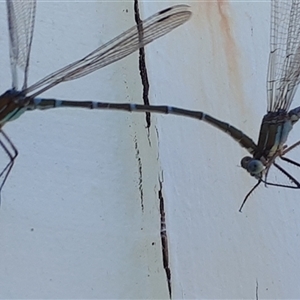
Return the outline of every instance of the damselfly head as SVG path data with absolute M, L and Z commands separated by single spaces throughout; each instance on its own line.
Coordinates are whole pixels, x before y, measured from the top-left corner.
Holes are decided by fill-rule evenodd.
M 245 156 L 241 161 L 241 166 L 248 171 L 251 175 L 256 177 L 257 176 L 262 173 L 265 167 L 261 161 L 248 156 Z

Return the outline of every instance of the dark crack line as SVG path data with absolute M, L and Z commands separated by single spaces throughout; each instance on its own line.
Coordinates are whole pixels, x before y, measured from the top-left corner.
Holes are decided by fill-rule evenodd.
M 143 101 L 145 105 L 149 105 L 150 104 L 149 99 L 149 91 L 150 85 L 149 83 L 147 71 L 145 59 L 145 51 L 144 47 L 143 47 L 139 49 L 139 67 L 140 75 L 143 87 Z M 143 25 L 142 21 L 140 17 L 138 0 L 134 0 L 134 6 L 135 20 L 139 34 L 139 40 L 142 41 L 144 36 L 143 29 Z M 146 127 L 148 130 L 148 138 L 149 136 L 149 129 L 151 125 L 151 116 L 149 112 L 146 112 Z
M 170 300 L 172 298 L 171 279 L 171 271 L 169 267 L 169 262 L 168 243 L 166 227 L 164 205 L 164 200 L 162 190 L 162 182 L 163 181 L 159 180 L 160 184 L 160 189 L 158 192 L 158 196 L 160 203 L 160 212 L 161 218 L 160 222 L 161 228 L 161 232 L 160 230 L 162 248 L 163 266 L 165 270 L 166 274 L 168 288 Z M 150 86 L 147 71 L 145 57 L 145 51 L 144 47 L 139 49 L 139 68 L 141 80 L 143 88 L 143 101 L 145 105 L 150 105 L 149 98 L 149 92 Z M 143 26 L 139 11 L 139 5 L 138 0 L 134 0 L 134 4 L 135 20 L 139 34 L 139 40 L 141 41 L 144 35 L 143 32 Z M 142 176 L 142 166 L 141 159 L 139 155 L 138 144 L 135 136 L 135 141 L 136 157 L 138 161 L 139 167 L 139 187 L 141 198 L 141 205 L 143 211 L 144 209 L 143 199 Z M 148 130 L 148 142 L 151 147 L 150 134 L 151 118 L 151 114 L 147 112 L 146 115 L 146 127 Z
M 135 135 L 134 140 L 136 154 L 135 156 L 137 160 L 138 164 L 139 179 L 138 184 L 140 194 L 141 204 L 142 212 L 144 212 L 144 200 L 143 183 L 143 174 L 142 163 L 140 155 L 139 147 L 138 146 L 137 138 Z
M 167 234 L 165 217 L 164 202 L 163 194 L 162 189 L 162 181 L 159 180 L 160 185 L 160 189 L 158 192 L 158 196 L 160 203 L 160 207 L 161 223 L 160 221 L 161 227 L 161 240 L 162 248 L 163 266 L 165 270 L 166 274 L 167 281 L 169 294 L 170 299 L 172 299 L 171 275 L 171 271 L 169 265 L 169 260 L 168 241 Z

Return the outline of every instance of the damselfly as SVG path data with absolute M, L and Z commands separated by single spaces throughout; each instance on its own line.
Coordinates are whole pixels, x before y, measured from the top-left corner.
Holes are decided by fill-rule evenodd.
M 300 145 L 300 140 L 288 148 L 285 144 L 288 136 L 293 126 L 300 118 L 300 107 L 287 111 L 289 110 L 300 81 L 300 0 L 271 0 L 271 22 L 270 49 L 267 79 L 267 114 L 263 117 L 257 145 L 249 137 L 230 125 L 203 114 L 202 119 L 231 135 L 235 140 L 252 155 L 244 157 L 241 161 L 241 166 L 257 180 L 256 184 L 247 194 L 239 210 L 240 212 L 251 193 L 262 183 L 266 185 L 297 189 L 300 189 L 300 182 L 275 161 L 278 158 L 300 168 L 300 163 L 284 156 L 289 152 L 296 147 Z M 289 184 L 281 184 L 268 181 L 268 174 L 272 165 L 287 177 L 290 182 Z
M 36 0 L 6 0 L 7 8 L 8 23 L 10 47 L 10 58 L 12 73 L 12 88 L 0 96 L 0 134 L 4 140 L 0 140 L 0 144 L 10 159 L 9 162 L 0 174 L 3 178 L 0 188 L 0 192 L 13 166 L 15 160 L 18 154 L 18 151 L 3 130 L 4 124 L 17 118 L 26 111 L 37 109 L 46 109 L 58 107 L 79 107 L 93 109 L 121 109 L 129 111 L 156 111 L 161 112 L 161 109 L 148 106 L 129 104 L 115 104 L 86 101 L 81 102 L 49 99 L 36 98 L 37 96 L 62 82 L 79 78 L 104 67 L 125 57 L 158 38 L 166 34 L 187 21 L 190 17 L 191 13 L 188 5 L 178 5 L 167 8 L 151 16 L 147 19 L 136 26 L 131 28 L 102 46 L 87 55 L 83 58 L 68 65 L 44 78 L 31 86 L 28 86 L 28 77 L 30 54 L 33 37 L 34 25 L 36 10 Z M 23 85 L 21 90 L 18 90 L 17 82 L 19 68 L 23 74 Z
M 241 161 L 241 166 L 259 181 L 257 183 L 246 196 L 240 208 L 240 211 L 250 195 L 257 186 L 261 183 L 268 185 L 290 188 L 299 189 L 300 185 L 299 181 L 278 164 L 275 160 L 278 158 L 300 168 L 300 163 L 284 156 L 291 150 L 300 145 L 300 140 L 289 147 L 285 145 L 288 136 L 293 126 L 300 118 L 300 107 L 288 111 L 293 100 L 300 81 L 300 0 L 272 0 L 271 5 L 271 25 L 269 61 L 267 77 L 267 113 L 263 118 L 261 126 L 257 145 L 249 145 L 253 142 L 247 137 L 239 142 L 251 153 L 252 157 L 244 157 Z M 276 168 L 288 178 L 291 184 L 280 184 L 267 181 L 269 171 L 272 166 Z
M 271 0 L 271 22 L 270 49 L 268 70 L 267 77 L 267 113 L 263 118 L 257 144 L 255 144 L 251 138 L 231 125 L 215 119 L 203 113 L 199 114 L 199 118 L 222 130 L 231 136 L 244 148 L 252 155 L 244 157 L 241 161 L 241 166 L 258 181 L 255 185 L 248 193 L 245 197 L 239 210 L 240 212 L 253 191 L 262 183 L 268 186 L 275 186 L 296 189 L 300 189 L 300 182 L 285 169 L 280 166 L 275 160 L 278 158 L 295 166 L 300 167 L 300 163 L 284 156 L 296 147 L 300 145 L 300 140 L 289 147 L 285 145 L 288 136 L 293 126 L 300 118 L 300 107 L 288 111 L 294 98 L 295 94 L 300 82 L 300 0 Z M 289 180 L 288 184 L 275 183 L 268 180 L 268 175 L 271 167 L 275 168 Z

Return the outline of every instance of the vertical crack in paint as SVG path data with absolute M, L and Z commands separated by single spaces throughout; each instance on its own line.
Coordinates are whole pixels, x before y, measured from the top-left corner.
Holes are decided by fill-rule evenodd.
M 141 79 L 143 87 L 143 101 L 145 105 L 149 105 L 149 89 L 150 87 L 147 72 L 145 58 L 145 50 L 142 46 L 139 50 L 139 67 Z M 144 35 L 143 30 L 143 25 L 142 21 L 140 17 L 139 9 L 138 0 L 134 0 L 134 4 L 135 20 L 139 34 L 139 38 L 140 42 L 142 40 Z M 148 128 L 148 135 L 149 133 L 149 129 L 151 125 L 151 116 L 149 112 L 146 112 L 146 128 Z
M 162 189 L 162 182 L 163 181 L 159 180 L 160 185 L 160 189 L 158 192 L 158 196 L 160 203 L 160 207 L 161 223 L 160 221 L 161 229 L 161 242 L 162 248 L 163 266 L 165 270 L 166 274 L 168 287 L 169 295 L 170 299 L 172 299 L 171 277 L 171 271 L 169 267 L 169 260 L 168 243 L 166 225 L 165 217 L 164 202 L 163 194 Z
M 135 156 L 137 160 L 138 164 L 138 169 L 139 175 L 138 186 L 140 194 L 141 204 L 142 211 L 144 211 L 144 200 L 143 183 L 142 162 L 141 160 L 140 153 L 137 140 L 137 138 L 135 135 L 134 140 L 136 154 Z
M 256 280 L 256 300 L 259 300 L 258 291 L 258 280 Z
M 159 180 L 160 184 L 160 189 L 158 192 L 158 196 L 160 203 L 160 231 L 162 250 L 163 266 L 165 270 L 168 288 L 169 295 L 170 299 L 172 298 L 171 281 L 171 271 L 169 267 L 169 263 L 168 244 L 166 227 L 164 205 L 164 200 L 162 190 L 162 182 L 163 181 Z M 145 59 L 145 52 L 144 47 L 139 49 L 139 67 L 141 80 L 143 88 L 143 101 L 145 105 L 150 105 L 149 100 L 149 92 L 150 86 L 147 71 Z M 139 155 L 138 143 L 135 136 L 135 143 L 136 157 L 138 161 L 139 167 L 139 187 L 141 199 L 141 204 L 142 210 L 144 210 L 143 197 L 142 174 L 142 166 L 141 159 Z M 135 19 L 137 26 L 140 42 L 143 38 L 143 25 L 140 17 L 138 0 L 134 0 L 134 5 Z M 149 129 L 151 125 L 151 117 L 150 113 L 146 113 L 146 127 L 148 130 L 148 139 L 150 147 L 151 143 L 149 136 Z

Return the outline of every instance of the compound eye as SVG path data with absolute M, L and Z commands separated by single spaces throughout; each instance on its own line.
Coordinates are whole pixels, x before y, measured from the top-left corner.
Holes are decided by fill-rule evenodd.
M 262 172 L 264 168 L 264 167 L 261 161 L 254 159 L 248 163 L 248 169 L 247 169 L 250 174 L 252 175 L 256 175 Z
M 248 170 L 248 166 L 249 162 L 254 158 L 250 157 L 246 156 L 247 157 L 242 158 L 241 163 L 240 163 L 243 168 L 247 170 Z
M 241 166 L 245 169 L 253 176 L 260 174 L 264 169 L 264 166 L 260 160 L 254 159 L 250 157 L 244 157 L 241 161 Z

